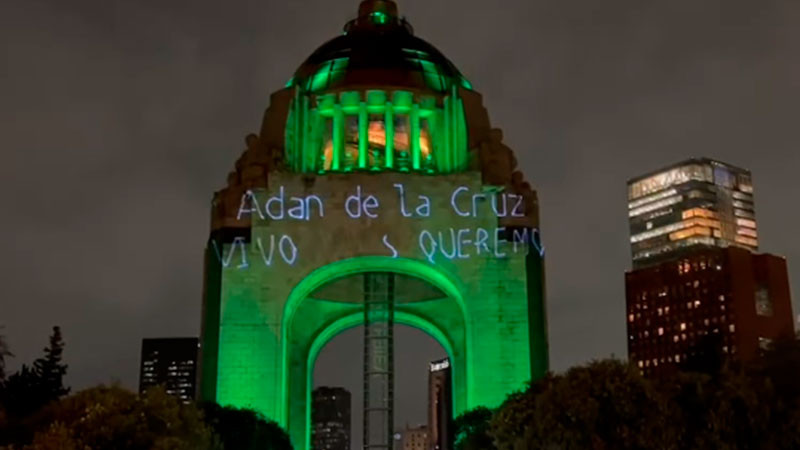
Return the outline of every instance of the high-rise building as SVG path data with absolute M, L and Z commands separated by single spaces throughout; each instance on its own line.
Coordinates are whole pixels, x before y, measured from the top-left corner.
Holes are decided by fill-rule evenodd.
M 786 262 L 783 258 L 771 255 L 757 255 L 741 248 L 730 247 L 726 249 L 714 248 L 700 249 L 659 265 L 632 271 L 626 274 L 627 318 L 629 359 L 647 375 L 660 373 L 716 356 L 742 361 L 751 360 L 774 339 L 793 336 L 794 326 Z
M 429 431 L 426 425 L 418 425 L 420 426 L 412 427 L 406 426 L 406 428 L 402 434 L 402 450 L 428 450 L 429 446 Z
M 185 403 L 193 401 L 196 395 L 197 367 L 199 338 L 158 338 L 156 339 L 143 339 L 142 343 L 139 390 L 140 394 L 150 387 L 162 385 L 166 390 L 167 394 L 177 397 Z
M 753 190 L 750 172 L 719 161 L 704 158 L 687 160 L 649 174 L 628 181 L 628 202 L 631 248 L 634 268 L 644 267 L 670 259 L 674 252 L 699 246 L 727 247 L 736 246 L 756 252 L 758 248 L 758 239 L 753 200 Z
M 429 369 L 429 400 L 428 423 L 429 449 L 434 450 L 448 450 L 452 447 L 451 436 L 452 406 L 452 390 L 451 370 L 449 358 L 437 361 L 431 362 Z
M 679 367 L 693 368 L 724 359 L 743 361 L 750 360 L 772 341 L 780 337 L 793 335 L 794 326 L 786 261 L 778 256 L 752 253 L 758 248 L 751 177 L 749 172 L 724 163 L 707 159 L 691 159 L 629 182 L 629 209 L 633 270 L 626 273 L 626 299 L 629 359 L 646 375 L 670 372 Z
M 312 441 L 314 450 L 350 450 L 351 434 L 351 395 L 349 391 L 340 387 L 318 387 L 313 391 L 312 422 Z

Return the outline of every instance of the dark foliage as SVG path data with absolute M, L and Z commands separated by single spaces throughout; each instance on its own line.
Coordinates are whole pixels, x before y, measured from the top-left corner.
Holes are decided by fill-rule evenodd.
M 490 450 L 494 449 L 493 439 L 489 433 L 489 424 L 493 414 L 488 408 L 479 407 L 463 414 L 454 420 L 453 424 L 455 440 L 454 445 L 454 450 Z
M 224 449 L 229 450 L 292 450 L 290 439 L 286 432 L 275 422 L 268 420 L 255 411 L 221 406 L 214 403 L 207 403 L 202 405 L 202 409 L 205 415 L 205 420 L 222 442 Z
M 637 370 L 619 361 L 607 360 L 572 369 L 562 375 L 551 375 L 531 385 L 528 390 L 511 395 L 492 417 L 489 431 L 497 450 L 549 449 L 686 449 L 775 450 L 800 448 L 800 384 L 797 377 L 800 372 L 800 342 L 793 340 L 778 342 L 759 359 L 745 366 L 726 364 L 721 356 L 713 352 L 714 341 L 705 342 L 704 357 L 689 362 L 690 370 L 656 379 L 644 379 Z
M 175 398 L 170 396 L 161 388 L 150 389 L 142 396 L 118 387 L 99 386 L 65 398 L 46 407 L 36 420 L 36 431 L 32 444 L 25 446 L 27 450 L 73 449 L 156 450 L 221 450 L 209 427 L 202 421 L 202 413 L 193 405 L 185 405 Z
M 63 379 L 67 369 L 67 365 L 62 363 L 62 357 L 64 344 L 59 327 L 54 327 L 48 346 L 43 349 L 45 355 L 35 360 L 32 366 L 24 365 L 16 372 L 0 383 L 0 408 L 3 420 L 0 420 L 0 445 L 16 442 L 28 442 L 32 436 L 35 429 L 32 423 L 36 421 L 35 415 L 47 405 L 58 400 L 68 393 L 69 389 L 64 386 Z
M 9 350 L 6 340 L 4 335 L 0 334 L 0 383 L 5 380 L 5 371 L 6 357 L 12 357 L 13 355 Z
M 69 393 L 70 389 L 65 387 L 63 383 L 63 379 L 67 370 L 67 365 L 62 362 L 64 344 L 59 326 L 53 327 L 53 333 L 49 339 L 49 344 L 44 350 L 44 356 L 34 361 L 34 369 L 40 380 L 44 398 L 48 401 L 56 400 Z
M 48 399 L 41 387 L 42 387 L 41 379 L 34 369 L 24 364 L 19 370 L 7 378 L 0 389 L 0 401 L 9 415 L 13 417 L 25 417 L 35 412 L 49 401 Z

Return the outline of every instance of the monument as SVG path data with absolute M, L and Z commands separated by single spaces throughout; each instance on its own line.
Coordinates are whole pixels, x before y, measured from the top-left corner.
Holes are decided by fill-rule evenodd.
M 318 353 L 335 335 L 351 327 L 365 326 L 365 449 L 391 445 L 393 380 L 393 323 L 415 327 L 429 334 L 445 348 L 451 364 L 453 413 L 457 415 L 478 406 L 497 407 L 507 395 L 548 371 L 548 355 L 543 277 L 545 251 L 539 231 L 537 195 L 518 170 L 514 153 L 502 141 L 502 132 L 492 128 L 480 96 L 447 58 L 415 34 L 391 0 L 365 0 L 343 34 L 321 46 L 302 64 L 284 88 L 274 93 L 259 132 L 246 137 L 246 147 L 222 189 L 213 198 L 210 237 L 206 246 L 200 388 L 200 399 L 256 410 L 287 428 L 296 449 L 310 448 L 310 412 L 313 369 Z

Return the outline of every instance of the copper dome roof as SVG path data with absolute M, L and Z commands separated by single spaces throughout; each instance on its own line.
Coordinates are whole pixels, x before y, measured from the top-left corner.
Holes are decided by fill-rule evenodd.
M 392 0 L 366 0 L 361 3 L 358 17 L 345 25 L 344 34 L 329 41 L 314 51 L 297 70 L 288 86 L 297 86 L 308 92 L 321 92 L 353 87 L 394 87 L 445 92 L 455 85 L 471 89 L 471 85 L 442 53 L 426 41 L 414 36 L 412 26 L 397 14 L 397 8 Z

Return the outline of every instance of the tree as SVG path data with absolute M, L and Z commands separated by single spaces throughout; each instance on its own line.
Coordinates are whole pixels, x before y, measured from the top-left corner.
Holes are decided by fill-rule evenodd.
M 26 447 L 26 449 L 33 450 L 81 450 L 81 448 L 73 437 L 70 429 L 60 422 L 55 422 L 43 433 L 37 433 L 32 444 Z
M 0 403 L 4 406 L 9 422 L 14 423 L 22 421 L 27 417 L 33 414 L 49 403 L 57 400 L 68 393 L 69 389 L 64 387 L 63 378 L 66 373 L 67 365 L 61 362 L 64 345 L 59 327 L 54 327 L 48 345 L 44 350 L 44 355 L 34 361 L 33 366 L 23 365 L 20 370 L 8 377 L 0 386 Z
M 489 425 L 493 415 L 492 411 L 484 407 L 479 407 L 461 415 L 455 419 L 453 423 L 454 433 L 454 450 L 490 450 L 495 449 L 492 436 L 489 433 Z
M 5 379 L 5 357 L 12 357 L 13 355 L 9 350 L 4 335 L 0 334 L 0 382 L 3 382 Z
M 23 365 L 20 369 L 5 380 L 0 391 L 0 404 L 4 405 L 7 412 L 12 419 L 25 417 L 35 412 L 46 403 L 46 397 L 41 388 L 41 381 L 36 371 L 27 365 Z
M 526 391 L 513 393 L 507 399 L 495 413 L 492 419 L 490 432 L 494 439 L 498 450 L 514 450 L 516 445 L 521 445 L 525 432 L 526 427 L 534 420 L 533 416 L 535 408 L 536 397 L 548 388 L 553 379 L 553 375 L 549 374 L 530 386 Z
M 44 356 L 34 361 L 34 368 L 37 375 L 39 376 L 44 397 L 47 402 L 56 400 L 69 393 L 70 389 L 65 387 L 63 383 L 63 378 L 66 373 L 68 365 L 62 363 L 62 359 L 64 344 L 59 326 L 54 326 L 52 334 L 49 339 L 49 346 L 44 348 Z
M 288 434 L 276 423 L 265 418 L 260 414 L 251 410 L 223 407 L 215 403 L 204 403 L 202 407 L 206 420 L 221 441 L 226 450 L 258 450 L 262 449 L 277 450 L 293 450 Z
M 674 438 L 678 431 L 670 426 L 671 418 L 674 413 L 647 381 L 633 368 L 622 362 L 614 360 L 606 360 L 592 363 L 585 367 L 573 368 L 563 375 L 553 376 L 531 386 L 527 395 L 523 395 L 504 405 L 493 420 L 493 429 L 498 449 L 641 449 L 645 448 L 672 449 L 678 448 Z M 503 429 L 501 424 L 506 424 L 507 428 Z
M 39 424 L 39 428 L 27 450 L 71 449 L 160 450 L 222 450 L 215 440 L 209 426 L 202 421 L 202 413 L 193 405 L 184 405 L 160 388 L 151 389 L 141 396 L 118 387 L 107 387 L 101 386 L 77 393 L 47 407 Z

